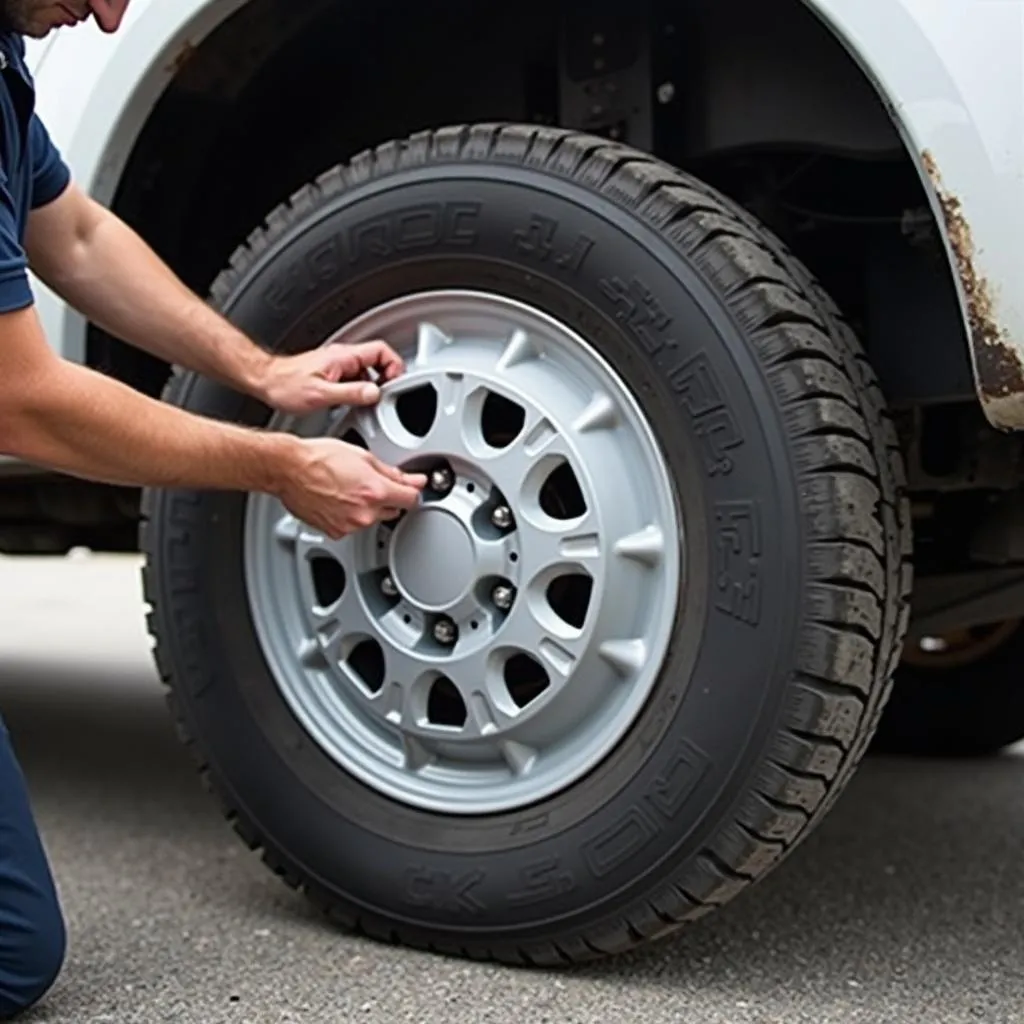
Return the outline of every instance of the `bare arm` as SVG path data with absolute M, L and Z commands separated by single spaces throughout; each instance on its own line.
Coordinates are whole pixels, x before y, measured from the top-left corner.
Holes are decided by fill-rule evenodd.
M 278 492 L 290 475 L 300 470 L 301 443 L 289 436 L 252 431 L 196 416 L 145 396 L 102 375 L 58 358 L 46 344 L 35 310 L 31 307 L 0 316 L 0 451 L 49 468 L 109 483 L 150 486 L 169 486 Z
M 361 448 L 330 438 L 303 440 L 287 434 L 254 431 L 197 416 L 148 397 L 102 375 L 58 358 L 46 343 L 34 307 L 0 315 L 0 452 L 69 474 L 113 484 L 264 492 L 276 495 L 297 518 L 337 538 L 416 505 L 426 480 L 422 474 L 407 474 L 386 465 Z
M 55 201 L 31 212 L 24 245 L 33 271 L 70 305 L 113 336 L 145 350 L 170 363 L 175 363 L 250 394 L 262 395 L 271 357 L 185 286 L 133 230 L 73 184 Z

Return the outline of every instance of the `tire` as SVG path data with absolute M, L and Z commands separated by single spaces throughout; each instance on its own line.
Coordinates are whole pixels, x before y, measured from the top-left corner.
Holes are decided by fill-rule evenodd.
M 365 758 L 341 769 L 281 695 L 287 664 L 275 679 L 255 624 L 266 610 L 247 597 L 245 495 L 178 491 L 145 495 L 142 542 L 156 656 L 181 732 L 240 835 L 280 875 L 343 925 L 382 940 L 474 958 L 553 966 L 617 953 L 669 933 L 733 898 L 779 863 L 819 821 L 848 782 L 878 723 L 907 626 L 911 540 L 902 463 L 876 380 L 852 333 L 807 271 L 750 216 L 700 182 L 633 150 L 585 135 L 528 126 L 482 125 L 440 130 L 389 143 L 328 172 L 271 214 L 212 287 L 215 303 L 240 327 L 277 352 L 310 348 L 373 309 L 427 289 L 471 289 L 513 300 L 578 333 L 614 371 L 641 406 L 653 443 L 667 468 L 676 517 L 660 558 L 679 557 L 680 575 L 670 588 L 599 593 L 594 621 L 640 632 L 665 612 L 666 653 L 629 669 L 651 685 L 632 723 L 595 764 L 523 806 L 483 814 L 426 809 L 377 789 L 357 773 L 398 770 Z M 167 387 L 166 401 L 201 414 L 257 427 L 268 423 L 269 410 L 209 381 L 179 373 Z M 591 488 L 618 486 L 619 503 L 604 501 L 607 521 L 641 501 L 624 458 L 601 469 L 624 477 L 588 476 Z M 668 597 L 642 621 L 637 609 L 655 592 Z M 266 600 L 277 603 L 290 583 L 279 573 Z M 574 705 L 582 719 L 600 713 L 584 697 Z M 601 564 L 633 586 L 611 556 Z
M 905 660 L 896 673 L 893 690 L 872 745 L 873 753 L 901 756 L 948 758 L 970 758 L 993 756 L 1024 739 L 1024 688 L 1021 684 L 1021 666 L 1024 662 L 1024 629 L 1021 624 L 1005 623 L 997 633 L 979 630 L 977 656 L 952 657 L 944 664 L 942 659 L 923 658 L 913 664 Z M 984 647 L 991 640 L 992 646 L 985 651 Z

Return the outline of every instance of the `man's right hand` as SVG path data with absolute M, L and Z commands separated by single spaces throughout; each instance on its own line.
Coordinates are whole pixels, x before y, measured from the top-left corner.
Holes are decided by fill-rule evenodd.
M 283 476 L 274 491 L 287 509 L 300 520 L 335 540 L 381 521 L 393 519 L 400 511 L 414 508 L 427 481 L 424 474 L 407 474 L 382 462 L 363 448 L 333 439 L 323 438 L 302 441 L 295 450 L 295 458 L 284 469 Z

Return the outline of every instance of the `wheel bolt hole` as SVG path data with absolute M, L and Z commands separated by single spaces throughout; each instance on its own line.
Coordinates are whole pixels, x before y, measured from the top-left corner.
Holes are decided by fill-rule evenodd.
M 347 578 L 344 569 L 334 558 L 327 555 L 316 555 L 311 560 L 311 568 L 314 591 L 319 606 L 324 609 L 335 603 L 344 593 L 347 583 Z
M 403 427 L 416 437 L 424 437 L 428 434 L 436 419 L 438 408 L 438 394 L 433 385 L 427 384 L 402 393 L 396 400 L 395 405 L 396 414 Z
M 383 686 L 385 674 L 385 659 L 383 649 L 374 639 L 365 639 L 358 644 L 349 655 L 347 661 L 353 672 L 361 679 L 367 690 L 374 694 L 378 693 Z
M 539 492 L 539 504 L 546 515 L 558 520 L 567 520 L 582 517 L 587 511 L 587 505 L 577 478 L 568 462 L 561 462 L 547 477 Z
M 509 560 L 514 563 L 519 560 L 519 555 L 515 552 L 511 552 L 509 555 Z
M 432 683 L 427 702 L 427 718 L 430 724 L 443 727 L 456 728 L 464 728 L 468 715 L 466 705 L 457 688 L 451 680 L 444 676 L 440 676 Z
M 490 392 L 484 402 L 481 412 L 481 429 L 484 440 L 491 448 L 500 449 L 508 447 L 521 433 L 525 423 L 526 413 L 523 407 L 496 393 Z
M 550 681 L 546 672 L 537 660 L 524 653 L 518 653 L 509 658 L 504 667 L 504 682 L 511 698 L 518 708 L 522 709 L 535 700 L 549 687 Z
M 558 577 L 549 584 L 546 591 L 546 598 L 551 608 L 557 616 L 574 629 L 582 629 L 586 620 L 593 591 L 593 579 L 585 574 L 567 574 Z

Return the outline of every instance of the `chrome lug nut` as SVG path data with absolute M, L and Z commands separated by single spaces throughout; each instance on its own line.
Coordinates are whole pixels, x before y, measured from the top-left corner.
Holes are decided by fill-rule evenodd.
M 450 491 L 454 485 L 454 475 L 450 469 L 446 467 L 442 467 L 432 470 L 429 477 L 430 486 L 433 491 L 444 494 Z
M 511 527 L 513 520 L 512 513 L 509 507 L 501 505 L 495 508 L 492 513 L 491 520 L 494 526 L 502 530 L 506 530 Z
M 436 622 L 433 628 L 433 635 L 436 641 L 441 644 L 447 646 L 452 646 L 456 642 L 457 636 L 457 629 L 454 623 L 446 619 L 441 619 Z
M 505 584 L 500 584 L 494 587 L 491 595 L 493 604 L 500 610 L 505 611 L 510 609 L 514 601 L 515 595 L 515 591 L 512 586 Z
M 382 580 L 380 585 L 382 594 L 387 597 L 393 597 L 397 595 L 397 587 L 393 579 L 389 576 L 385 576 Z

